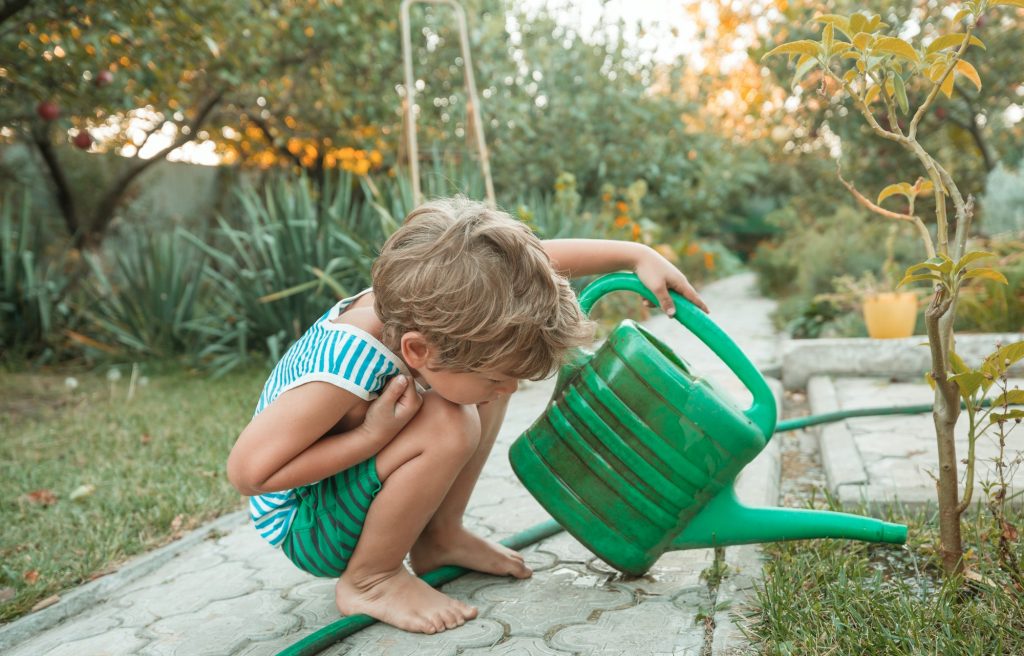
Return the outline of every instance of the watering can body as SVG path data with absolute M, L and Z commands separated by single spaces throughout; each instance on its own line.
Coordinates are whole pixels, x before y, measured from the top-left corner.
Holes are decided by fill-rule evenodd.
M 746 508 L 736 498 L 732 486 L 738 474 L 766 445 L 775 427 L 775 399 L 765 380 L 745 355 L 707 316 L 676 295 L 677 318 L 721 357 L 753 395 L 753 405 L 743 411 L 727 393 L 693 371 L 689 365 L 640 325 L 628 320 L 621 323 L 595 353 L 578 350 L 560 371 L 555 392 L 543 415 L 511 445 L 510 460 L 514 471 L 526 487 L 564 528 L 602 559 L 623 572 L 638 575 L 646 571 L 665 550 L 798 538 L 828 536 L 903 542 L 906 528 L 868 518 L 818 511 Z M 579 299 L 586 312 L 601 295 L 622 289 L 634 291 L 654 301 L 653 295 L 631 274 L 612 274 L 592 283 Z

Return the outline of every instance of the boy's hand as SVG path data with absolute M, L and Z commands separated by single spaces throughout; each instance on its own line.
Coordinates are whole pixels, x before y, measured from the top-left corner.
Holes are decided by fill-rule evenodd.
M 416 414 L 422 403 L 422 399 L 416 390 L 415 386 L 406 375 L 398 375 L 387 383 L 379 397 L 370 403 L 362 427 L 379 448 L 383 448 Z
M 675 309 L 674 304 L 669 294 L 669 290 L 675 291 L 690 301 L 704 312 L 709 314 L 709 309 L 686 277 L 681 271 L 654 249 L 645 248 L 637 263 L 634 272 L 645 286 L 654 293 L 662 310 L 669 316 L 675 316 Z

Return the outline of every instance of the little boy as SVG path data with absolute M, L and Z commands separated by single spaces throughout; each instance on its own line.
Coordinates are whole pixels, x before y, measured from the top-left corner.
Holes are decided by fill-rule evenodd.
M 337 577 L 336 604 L 342 614 L 366 614 L 405 630 L 432 633 L 456 627 L 475 617 L 477 610 L 434 589 L 404 568 L 406 555 L 418 575 L 446 564 L 525 579 L 532 573 L 518 553 L 468 532 L 462 525 L 463 513 L 520 379 L 542 379 L 554 373 L 567 350 L 592 340 L 591 324 L 583 316 L 565 277 L 633 269 L 671 315 L 670 288 L 707 310 L 683 274 L 653 250 L 637 243 L 595 240 L 538 240 L 524 225 L 504 213 L 464 199 L 430 201 L 411 212 L 400 229 L 388 239 L 372 269 L 372 287 L 333 306 L 289 349 L 268 378 L 253 418 L 234 445 L 226 466 L 231 483 L 247 496 L 257 531 L 301 569 L 318 576 Z

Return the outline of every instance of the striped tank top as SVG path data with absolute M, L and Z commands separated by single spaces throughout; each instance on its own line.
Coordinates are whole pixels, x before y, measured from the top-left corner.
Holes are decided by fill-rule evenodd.
M 311 326 L 288 350 L 274 368 L 263 389 L 254 416 L 259 414 L 282 393 L 308 382 L 317 381 L 333 384 L 367 401 L 374 399 L 389 379 L 406 369 L 401 360 L 373 336 L 354 326 L 333 321 L 355 300 L 371 290 L 367 289 L 355 296 L 341 300 Z M 259 534 L 272 545 L 278 547 L 289 530 L 296 508 L 296 492 L 292 489 L 250 497 L 250 515 Z

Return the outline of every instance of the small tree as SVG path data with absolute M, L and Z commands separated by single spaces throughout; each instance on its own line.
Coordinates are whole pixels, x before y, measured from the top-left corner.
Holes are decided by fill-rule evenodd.
M 938 494 L 941 559 L 947 575 L 959 572 L 962 567 L 961 515 L 970 506 L 974 479 L 974 441 L 984 427 L 976 425 L 976 412 L 986 391 L 1011 363 L 1024 357 L 1024 343 L 997 350 L 979 370 L 969 369 L 955 352 L 953 327 L 961 284 L 970 278 L 985 278 L 1007 283 L 1004 276 L 991 268 L 967 266 L 992 254 L 979 251 L 967 252 L 967 240 L 974 209 L 974 197 L 962 193 L 947 168 L 923 148 L 918 139 L 918 127 L 940 93 L 953 97 L 957 75 L 982 88 L 978 70 L 963 58 L 969 47 L 986 47 L 973 33 L 987 10 L 999 6 L 1024 8 L 1024 0 L 969 0 L 956 13 L 952 23 L 963 26 L 963 31 L 942 34 L 920 49 L 904 39 L 884 33 L 888 26 L 876 15 L 824 15 L 816 19 L 823 25 L 821 41 L 801 40 L 780 45 L 765 56 L 784 55 L 797 58 L 794 84 L 818 69 L 822 91 L 848 96 L 875 134 L 904 148 L 919 162 L 926 175 L 913 184 L 902 182 L 886 186 L 873 202 L 840 176 L 840 180 L 860 204 L 883 217 L 913 223 L 922 239 L 928 259 L 910 268 L 900 285 L 922 280 L 934 284 L 934 295 L 925 312 L 932 367 L 927 376 L 935 391 L 933 413 L 939 459 Z M 954 430 L 961 413 L 961 399 L 966 403 L 971 424 L 964 497 L 960 500 Z M 929 194 L 935 202 L 935 242 L 923 220 L 915 212 L 915 200 Z M 904 196 L 908 202 L 906 212 L 888 210 L 880 205 L 890 196 Z M 925 96 L 911 112 L 911 96 L 919 93 Z M 952 221 L 947 213 L 947 197 L 952 201 L 954 213 Z

